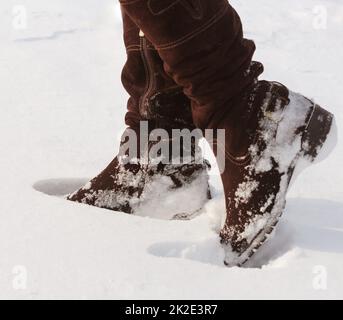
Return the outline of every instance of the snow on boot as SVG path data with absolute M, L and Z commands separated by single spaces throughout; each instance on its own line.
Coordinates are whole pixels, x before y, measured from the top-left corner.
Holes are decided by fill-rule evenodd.
M 229 266 L 241 266 L 248 260 L 267 239 L 275 227 L 284 210 L 287 190 L 294 172 L 304 168 L 304 163 L 310 164 L 326 156 L 334 146 L 336 137 L 334 120 L 333 115 L 301 95 L 291 92 L 284 86 L 275 82 L 259 81 L 242 97 L 238 98 L 229 115 L 218 126 L 226 129 L 231 138 L 227 139 L 225 150 L 227 154 L 225 166 L 225 171 L 222 176 L 227 204 L 227 219 L 220 235 L 226 252 L 225 264 Z M 240 122 L 240 128 L 235 127 L 232 119 Z
M 177 165 L 170 164 L 154 163 L 142 164 L 139 159 L 133 159 L 126 163 L 121 162 L 121 156 L 117 156 L 106 168 L 106 169 L 79 190 L 68 196 L 68 200 L 95 206 L 102 208 L 145 216 L 154 217 L 164 219 L 188 219 L 197 214 L 210 197 L 207 169 L 210 167 L 207 161 L 190 163 Z
M 69 200 L 112 210 L 151 216 L 164 219 L 175 218 L 188 219 L 201 209 L 210 196 L 208 182 L 208 163 L 202 158 L 186 164 L 166 165 L 151 162 L 143 165 L 139 159 L 134 159 L 130 162 L 123 164 L 117 156 L 100 174 L 79 190 L 68 196 Z M 125 118 L 129 129 L 134 130 L 139 138 L 140 121 L 149 121 L 149 130 L 161 128 L 169 132 L 173 129 L 194 129 L 190 106 L 190 101 L 184 94 L 181 88 L 164 72 L 163 63 L 153 45 L 141 34 L 139 29 L 124 12 L 123 16 L 124 28 L 124 38 L 128 57 L 122 73 L 122 82 L 130 96 L 127 107 L 128 111 Z M 193 146 L 194 150 L 198 147 L 194 141 Z M 201 151 L 196 154 L 201 155 Z
M 311 163 L 321 158 L 333 144 L 335 128 L 332 115 L 301 95 L 290 92 L 282 85 L 277 83 L 257 80 L 263 69 L 262 64 L 251 62 L 256 47 L 252 41 L 244 38 L 241 20 L 238 14 L 226 0 L 182 0 L 178 1 L 142 0 L 135 1 L 120 0 L 123 10 L 131 17 L 157 49 L 167 71 L 178 85 L 182 86 L 186 95 L 191 99 L 193 120 L 197 127 L 203 129 L 225 129 L 226 142 L 214 144 L 214 152 L 218 154 L 218 150 L 225 154 L 225 169 L 221 173 L 226 200 L 227 217 L 225 225 L 220 235 L 227 253 L 225 263 L 230 266 L 242 265 L 258 248 L 265 240 L 277 223 L 285 205 L 285 196 L 294 170 L 299 170 L 301 164 L 306 160 Z
M 184 164 L 166 164 L 152 160 L 143 163 L 139 158 L 130 159 L 129 161 L 123 162 L 124 155 L 120 152 L 118 156 L 97 176 L 80 189 L 68 196 L 68 200 L 95 206 L 111 210 L 163 219 L 174 219 L 185 220 L 194 217 L 211 197 L 209 189 L 208 176 L 209 163 L 201 158 L 194 158 L 193 162 L 188 162 Z M 193 143 L 192 148 L 197 151 L 196 155 L 201 155 L 201 149 Z M 123 137 L 128 136 L 124 131 Z M 172 140 L 165 143 L 172 143 Z M 148 148 L 153 144 L 149 143 Z M 123 138 L 124 142 L 128 142 Z

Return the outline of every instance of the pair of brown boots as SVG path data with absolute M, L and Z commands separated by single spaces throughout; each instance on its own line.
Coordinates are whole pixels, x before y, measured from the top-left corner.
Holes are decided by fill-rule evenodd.
M 125 41 L 128 53 L 128 60 L 123 73 L 123 83 L 130 95 L 126 123 L 137 131 L 139 121 L 147 119 L 153 128 L 162 127 L 170 131 L 176 128 L 225 130 L 225 141 L 214 139 L 210 142 L 216 155 L 224 154 L 224 169 L 221 174 L 225 194 L 227 218 L 220 235 L 226 253 L 225 264 L 232 266 L 241 266 L 258 250 L 274 229 L 284 209 L 286 194 L 294 172 L 302 168 L 303 163 L 309 164 L 324 157 L 334 145 L 335 129 L 333 116 L 310 100 L 289 90 L 277 82 L 259 81 L 258 77 L 263 71 L 262 64 L 251 61 L 256 46 L 253 42 L 243 38 L 242 26 L 239 16 L 226 0 L 121 0 L 125 30 Z M 208 193 L 206 161 L 198 159 L 179 165 L 164 165 L 155 162 L 142 166 L 138 160 L 121 166 L 116 158 L 102 174 L 81 190 L 70 196 L 72 200 L 128 212 L 133 211 L 132 196 L 136 205 L 144 196 L 144 189 L 155 179 L 168 177 L 172 181 L 171 189 L 183 188 L 193 190 L 188 186 L 197 185 L 201 191 L 196 195 L 200 200 L 195 207 L 200 207 L 204 202 Z M 196 153 L 196 141 L 192 147 Z

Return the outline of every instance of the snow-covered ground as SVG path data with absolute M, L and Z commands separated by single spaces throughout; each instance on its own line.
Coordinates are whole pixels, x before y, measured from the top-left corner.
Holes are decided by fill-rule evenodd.
M 298 298 L 343 298 L 343 145 L 340 133 L 338 147 L 328 160 L 309 169 L 300 176 L 290 193 L 285 215 L 275 236 L 253 260 L 250 268 L 227 268 L 222 265 L 223 253 L 218 241 L 218 233 L 223 216 L 224 204 L 218 176 L 213 175 L 211 181 L 216 197 L 205 207 L 201 216 L 191 221 L 170 221 L 132 216 L 71 203 L 55 196 L 71 191 L 101 170 L 116 153 L 122 128 L 127 96 L 121 86 L 120 75 L 125 56 L 122 40 L 120 16 L 116 0 L 20 0 L 2 0 L 0 6 L 0 178 L 0 298 L 144 298 L 179 299 Z M 256 58 L 265 63 L 265 78 L 282 82 L 318 101 L 336 114 L 338 126 L 343 126 L 342 97 L 343 69 L 343 4 L 341 0 L 261 0 L 257 1 L 233 0 L 233 4 L 243 19 L 247 37 L 255 39 L 257 44 Z

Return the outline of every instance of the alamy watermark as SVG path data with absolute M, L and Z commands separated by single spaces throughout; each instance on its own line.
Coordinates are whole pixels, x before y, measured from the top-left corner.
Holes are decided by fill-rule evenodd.
M 313 278 L 312 285 L 315 290 L 327 290 L 328 286 L 328 275 L 326 266 L 318 265 L 314 267 L 312 271 L 314 276 Z
M 203 149 L 199 147 L 199 143 L 204 137 L 214 152 L 218 168 L 221 174 L 225 171 L 225 129 L 208 129 L 204 130 L 196 129 L 173 129 L 168 131 L 164 129 L 156 129 L 150 130 L 148 121 L 141 121 L 138 132 L 132 129 L 127 129 L 122 136 L 121 141 L 120 154 L 119 159 L 122 164 L 137 162 L 144 165 L 154 163 L 156 164 L 161 163 L 166 165 L 170 164 L 174 165 L 187 164 L 203 164 Z
M 25 6 L 23 5 L 14 5 L 12 9 L 12 27 L 16 30 L 22 30 L 27 29 L 27 24 L 28 26 L 27 19 L 27 10 Z
M 314 16 L 312 23 L 312 25 L 315 30 L 323 30 L 327 29 L 328 21 L 328 10 L 326 6 L 322 5 L 318 5 L 313 8 L 312 12 Z
M 27 269 L 26 267 L 21 265 L 18 265 L 13 267 L 12 272 L 13 277 L 12 282 L 12 286 L 14 290 L 26 290 L 27 288 Z

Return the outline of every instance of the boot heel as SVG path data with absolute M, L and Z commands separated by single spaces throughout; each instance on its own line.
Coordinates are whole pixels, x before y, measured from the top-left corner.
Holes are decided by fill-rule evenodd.
M 334 117 L 331 113 L 325 110 L 319 106 L 315 105 L 307 126 L 303 135 L 302 140 L 302 150 L 304 158 L 308 159 L 312 163 L 316 163 L 320 162 L 329 156 L 335 147 L 337 143 L 337 129 Z

